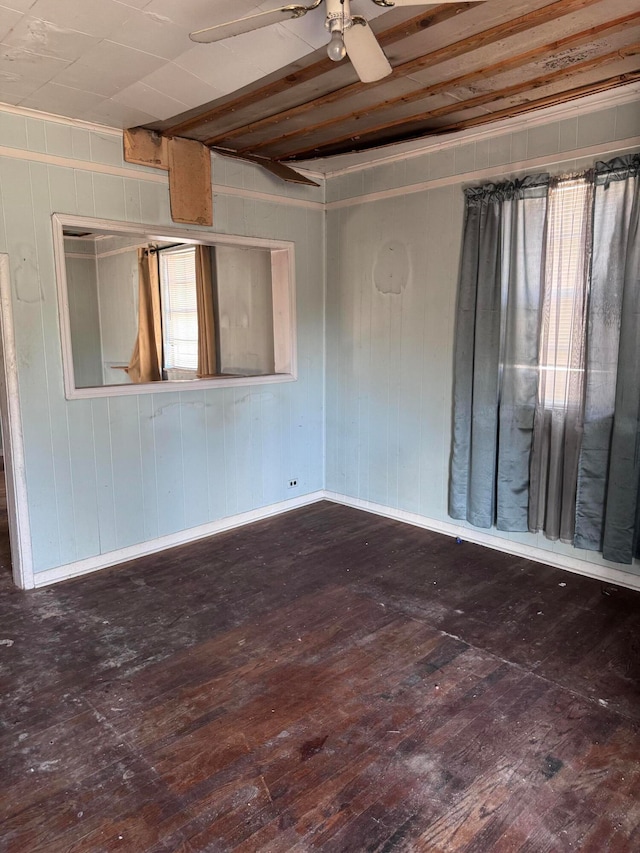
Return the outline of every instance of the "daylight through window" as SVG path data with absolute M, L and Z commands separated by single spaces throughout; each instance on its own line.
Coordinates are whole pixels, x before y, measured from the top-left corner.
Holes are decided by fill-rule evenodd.
M 587 266 L 589 260 L 587 247 L 590 211 L 589 196 L 590 184 L 583 178 L 560 181 L 549 189 L 545 270 L 545 289 L 541 330 L 539 395 L 546 408 L 565 407 L 576 382 L 580 382 L 584 367 L 583 361 L 586 309 Z
M 198 358 L 198 326 L 195 269 L 195 246 L 182 247 L 158 251 L 161 289 L 163 325 L 163 364 L 165 371 L 187 371 L 196 374 Z

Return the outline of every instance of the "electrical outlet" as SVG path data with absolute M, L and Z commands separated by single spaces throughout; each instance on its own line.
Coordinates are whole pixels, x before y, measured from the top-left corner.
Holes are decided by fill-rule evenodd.
M 290 479 L 288 482 L 288 487 L 290 488 L 294 488 L 298 486 L 298 480 L 296 479 Z

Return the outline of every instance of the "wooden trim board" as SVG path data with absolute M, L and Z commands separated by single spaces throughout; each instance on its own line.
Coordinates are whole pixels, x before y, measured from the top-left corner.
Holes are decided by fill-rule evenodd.
M 17 357 L 15 345 L 9 255 L 2 253 L 0 257 L 0 409 L 0 418 L 2 429 L 7 506 L 13 577 L 15 584 L 22 590 L 34 588 L 33 563 L 23 437 L 17 369 Z

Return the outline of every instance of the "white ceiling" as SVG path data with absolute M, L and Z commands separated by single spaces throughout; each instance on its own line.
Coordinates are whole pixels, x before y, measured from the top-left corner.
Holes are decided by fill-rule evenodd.
M 168 118 L 237 90 L 316 50 L 328 42 L 321 8 L 302 17 L 211 45 L 195 44 L 188 39 L 188 32 L 284 4 L 277 1 L 263 2 L 256 0 L 0 0 L 0 102 L 123 128 Z M 353 0 L 353 9 L 371 19 L 385 12 L 367 0 Z

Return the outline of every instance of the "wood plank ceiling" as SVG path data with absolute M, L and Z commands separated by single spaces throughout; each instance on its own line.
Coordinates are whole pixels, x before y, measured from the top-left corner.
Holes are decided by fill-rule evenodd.
M 457 131 L 618 87 L 640 79 L 640 0 L 487 0 L 479 5 L 467 2 L 390 11 L 371 23 L 393 68 L 392 75 L 376 83 L 362 84 L 347 59 L 338 65 L 327 58 L 324 48 L 268 77 L 237 92 L 172 119 L 147 126 L 165 135 L 196 139 L 212 147 L 283 161 L 302 161 L 349 152 L 364 151 L 387 144 Z M 269 28 L 263 29 L 262 38 L 269 38 Z

